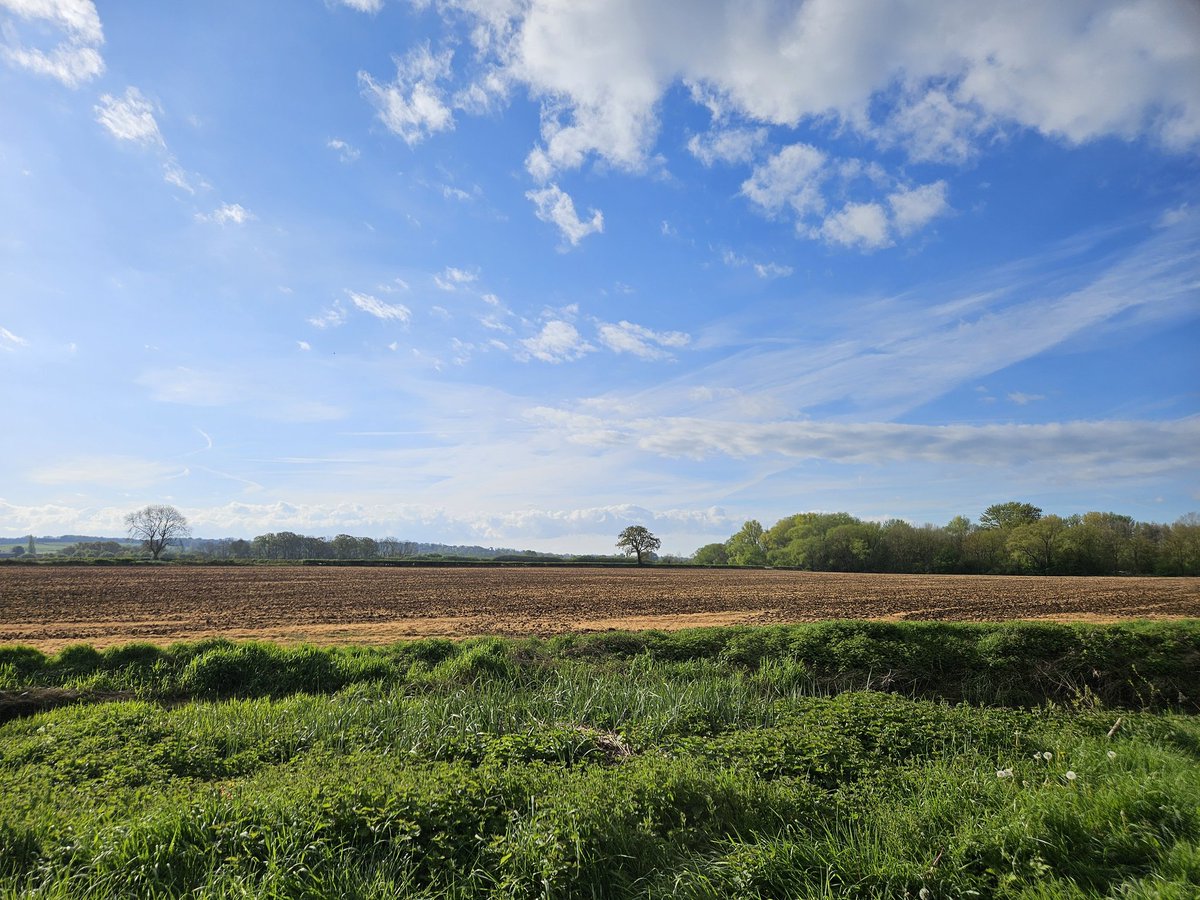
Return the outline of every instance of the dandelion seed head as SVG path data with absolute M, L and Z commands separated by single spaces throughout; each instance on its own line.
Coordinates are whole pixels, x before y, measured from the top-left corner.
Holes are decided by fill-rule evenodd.
M 1107 753 L 1107 758 L 1110 760 L 1114 760 L 1118 754 L 1113 750 L 1109 750 Z
M 1077 777 L 1075 771 L 1068 770 L 1065 774 L 1066 779 L 1069 781 L 1074 781 Z

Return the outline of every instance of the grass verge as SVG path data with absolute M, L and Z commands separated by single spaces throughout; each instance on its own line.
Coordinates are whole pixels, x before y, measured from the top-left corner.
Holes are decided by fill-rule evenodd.
M 423 641 L 386 648 L 325 650 L 211 642 L 162 649 L 135 645 L 102 653 L 73 647 L 53 657 L 5 647 L 0 658 L 8 692 L 57 691 L 72 702 L 0 725 L 0 897 L 705 898 L 734 897 L 1196 897 L 1200 892 L 1200 722 L 1195 715 L 1197 624 L 1183 623 L 1099 627 L 832 624 L 779 628 L 560 637 L 549 641 Z M 126 692 L 123 699 L 79 703 L 100 690 Z

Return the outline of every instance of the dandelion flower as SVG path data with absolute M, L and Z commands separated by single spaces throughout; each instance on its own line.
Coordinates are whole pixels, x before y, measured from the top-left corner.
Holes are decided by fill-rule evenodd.
M 1066 779 L 1069 781 L 1074 781 L 1077 777 L 1075 772 L 1069 769 L 1065 774 Z
M 1114 760 L 1118 754 L 1113 750 L 1108 750 L 1107 753 L 1107 758 L 1110 760 Z
M 1001 779 L 1006 778 L 1012 777 L 1014 773 L 1012 768 L 1005 768 L 996 770 L 996 777 Z

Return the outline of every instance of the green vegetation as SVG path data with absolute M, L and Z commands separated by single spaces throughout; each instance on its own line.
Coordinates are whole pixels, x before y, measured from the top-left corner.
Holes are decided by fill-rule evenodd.
M 1141 522 L 1113 512 L 1091 512 L 1066 518 L 1044 514 L 1031 504 L 1014 501 L 988 506 L 977 525 L 958 515 L 945 526 L 925 525 L 918 528 L 899 518 L 881 523 L 860 520 L 846 513 L 803 513 L 783 518 L 768 530 L 753 519 L 723 543 L 706 544 L 692 556 L 695 564 L 793 567 L 817 571 L 928 574 L 1155 575 L 1200 576 L 1200 516 L 1189 514 L 1171 525 Z
M 1200 889 L 1200 622 L 1093 627 L 1022 624 L 983 626 L 837 622 L 803 626 L 561 636 L 550 640 L 427 640 L 379 648 L 321 649 L 214 641 L 162 648 L 139 644 L 100 652 L 80 645 L 50 657 L 25 648 L 0 648 L 0 708 L 17 717 L 0 726 L 0 897 L 330 897 L 513 898 L 672 897 L 1195 897 Z M 62 707 L 30 715 L 18 703 L 39 697 Z

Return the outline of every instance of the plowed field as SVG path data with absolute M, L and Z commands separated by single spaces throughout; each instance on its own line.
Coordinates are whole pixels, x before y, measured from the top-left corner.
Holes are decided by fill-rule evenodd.
M 160 643 L 214 636 L 317 643 L 384 643 L 417 636 L 516 635 L 611 629 L 677 628 L 704 625 L 784 623 L 834 618 L 868 618 L 980 621 L 1036 618 L 1103 621 L 1121 617 L 1200 617 L 1200 579 L 861 575 L 749 570 L 522 568 L 174 567 L 122 569 L 0 566 L 0 641 L 26 643 L 49 651 L 77 641 L 103 646 L 138 640 Z

